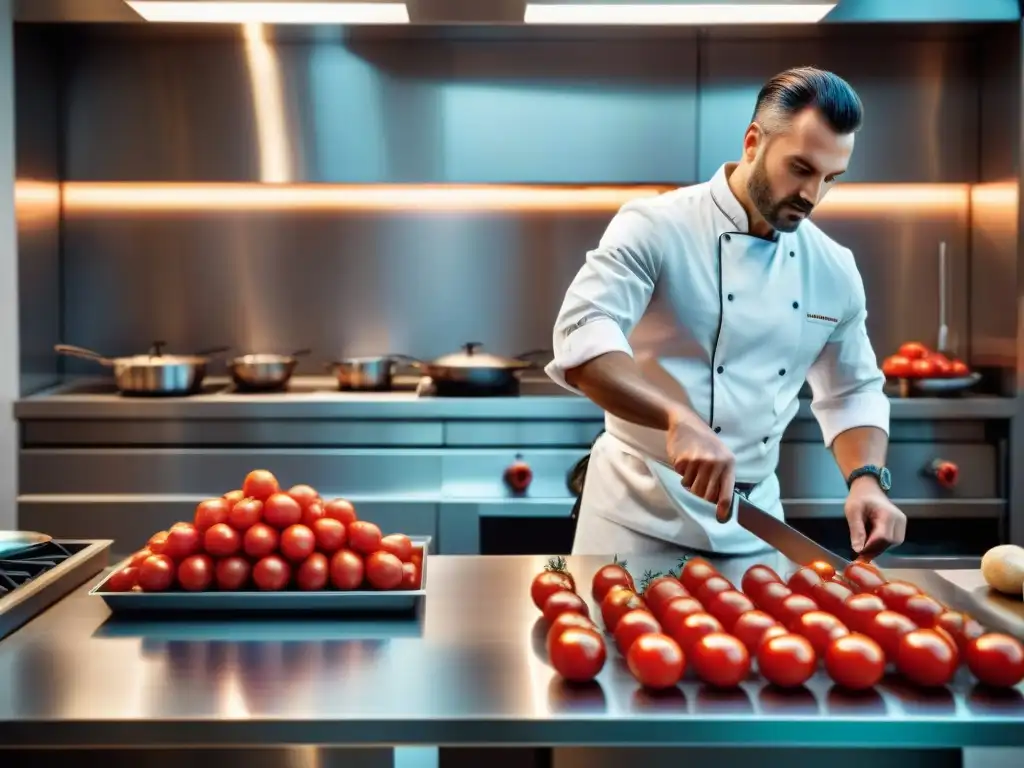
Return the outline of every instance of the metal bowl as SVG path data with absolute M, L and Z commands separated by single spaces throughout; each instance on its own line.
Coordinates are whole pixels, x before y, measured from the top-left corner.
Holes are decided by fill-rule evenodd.
M 276 391 L 284 388 L 292 376 L 298 363 L 297 357 L 301 354 L 308 354 L 308 350 L 301 350 L 290 355 L 270 354 L 252 354 L 236 357 L 229 362 L 229 369 L 234 383 L 239 389 L 247 391 Z

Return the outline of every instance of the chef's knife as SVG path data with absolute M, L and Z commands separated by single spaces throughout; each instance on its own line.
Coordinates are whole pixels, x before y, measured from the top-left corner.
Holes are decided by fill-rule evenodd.
M 797 565 L 804 566 L 817 561 L 827 562 L 840 574 L 851 562 L 820 545 L 780 519 L 773 516 L 753 504 L 742 494 L 737 493 L 737 520 L 741 526 L 771 546 Z

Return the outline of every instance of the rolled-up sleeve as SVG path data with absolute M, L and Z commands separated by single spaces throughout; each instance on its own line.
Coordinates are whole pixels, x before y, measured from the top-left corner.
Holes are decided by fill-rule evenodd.
M 642 200 L 625 205 L 610 223 L 597 248 L 587 253 L 585 262 L 569 287 L 553 328 L 553 360 L 544 370 L 554 381 L 569 390 L 579 392 L 565 381 L 565 372 L 604 354 L 617 351 L 632 355 L 628 337 L 646 310 L 656 285 L 663 257 L 658 224 Z
M 855 427 L 876 427 L 889 434 L 890 403 L 883 391 L 884 375 L 880 369 L 866 330 L 866 298 L 862 280 L 849 253 L 851 302 L 848 312 L 833 332 L 821 353 L 810 369 L 807 378 L 813 393 L 812 410 L 821 428 L 826 446 L 830 447 L 839 434 Z

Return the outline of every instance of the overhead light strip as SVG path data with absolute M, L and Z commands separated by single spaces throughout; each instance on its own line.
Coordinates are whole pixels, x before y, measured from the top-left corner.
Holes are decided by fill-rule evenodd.
M 530 3 L 526 6 L 524 21 L 530 24 L 627 25 L 714 25 L 737 24 L 808 24 L 820 22 L 838 3 L 800 3 L 664 4 L 552 4 Z
M 409 24 L 408 10 L 405 3 L 339 2 L 247 2 L 215 1 L 191 2 L 184 0 L 125 0 L 126 4 L 147 21 L 159 23 L 288 24 Z

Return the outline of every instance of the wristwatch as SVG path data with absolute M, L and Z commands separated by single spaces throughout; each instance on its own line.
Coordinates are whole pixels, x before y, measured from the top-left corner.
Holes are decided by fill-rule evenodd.
M 875 477 L 881 489 L 887 494 L 892 487 L 891 474 L 887 467 L 881 467 L 874 465 L 865 465 L 852 471 L 846 481 L 849 489 L 854 481 L 863 476 L 869 475 Z

